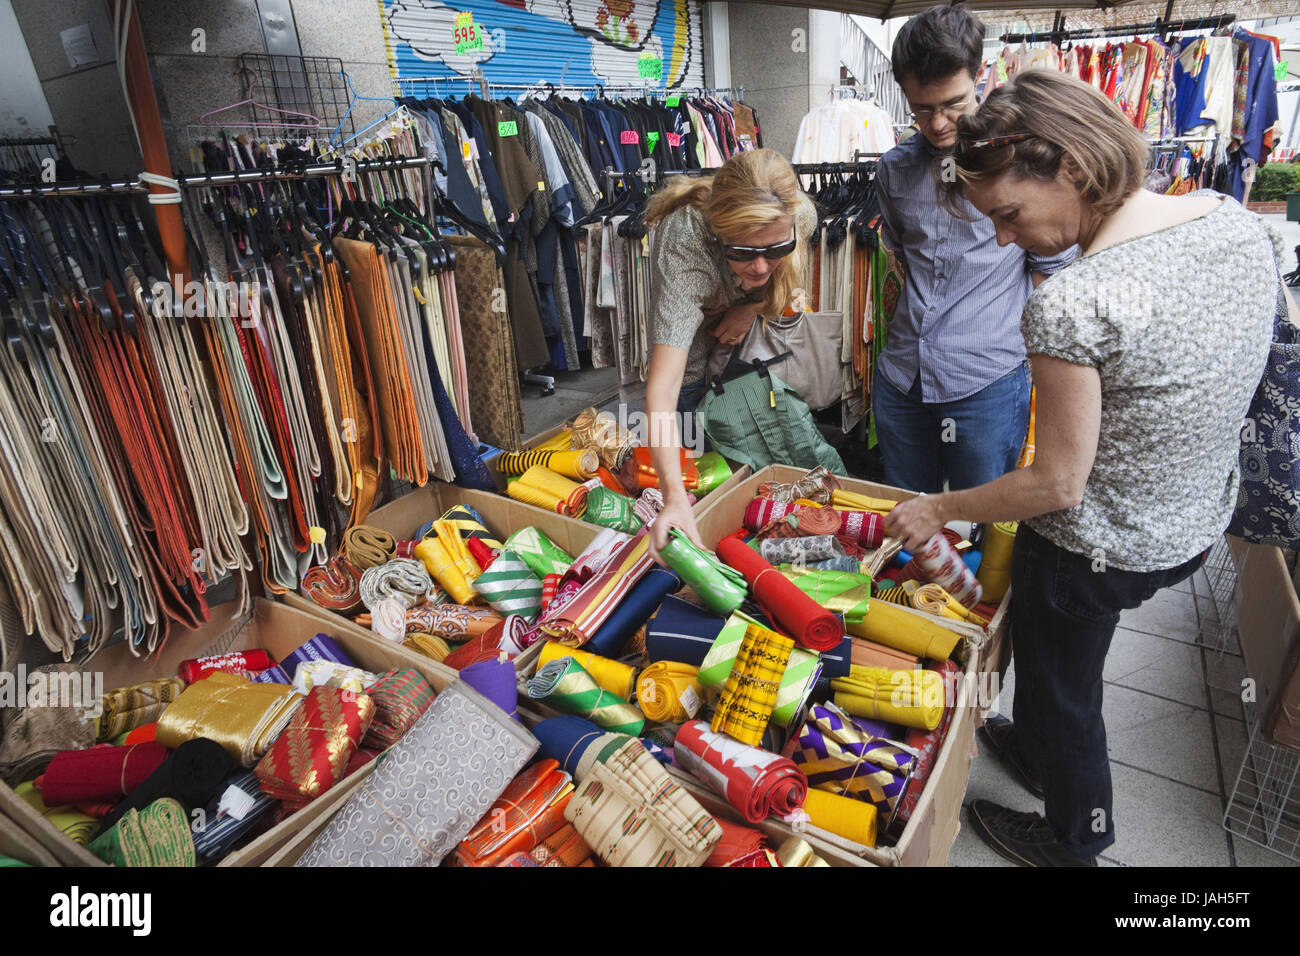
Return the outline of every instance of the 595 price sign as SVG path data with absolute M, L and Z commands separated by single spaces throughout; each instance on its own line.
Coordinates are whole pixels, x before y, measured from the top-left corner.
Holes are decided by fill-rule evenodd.
M 454 47 L 457 54 L 484 50 L 483 31 L 481 25 L 474 25 L 472 13 L 462 13 L 457 15 L 454 31 Z

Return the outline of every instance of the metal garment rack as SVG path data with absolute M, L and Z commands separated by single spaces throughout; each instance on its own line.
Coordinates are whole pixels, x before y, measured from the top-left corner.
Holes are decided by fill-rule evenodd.
M 1167 16 L 1153 22 L 1071 30 L 1064 30 L 1065 18 L 1059 11 L 1052 30 L 1023 33 L 1005 33 L 999 39 L 1006 43 L 1048 41 L 1059 44 L 1066 40 L 1117 37 L 1132 35 L 1154 35 L 1163 38 L 1171 32 L 1182 32 L 1188 30 L 1213 30 L 1236 22 L 1236 16 L 1231 14 L 1178 20 Z
M 1270 743 L 1262 736 L 1260 716 L 1254 702 L 1244 702 L 1243 707 L 1248 738 L 1247 748 L 1224 813 L 1222 826 L 1230 833 L 1294 861 L 1300 861 L 1300 752 L 1289 747 Z
M 648 81 L 643 84 L 576 85 L 561 82 L 557 83 L 542 81 L 524 84 L 494 83 L 489 81 L 485 84 L 489 92 L 504 91 L 553 93 L 595 93 L 602 98 L 608 95 L 634 94 L 647 97 L 696 96 L 734 94 L 734 99 L 743 101 L 744 87 L 708 88 L 704 87 L 680 88 L 668 88 L 653 85 Z M 447 83 L 452 95 L 456 84 L 464 81 L 472 88 L 482 88 L 479 78 L 469 76 L 445 77 L 402 77 L 395 80 L 405 95 L 414 95 L 415 90 L 407 90 L 407 86 L 421 86 L 427 97 L 429 92 L 440 98 L 439 84 Z

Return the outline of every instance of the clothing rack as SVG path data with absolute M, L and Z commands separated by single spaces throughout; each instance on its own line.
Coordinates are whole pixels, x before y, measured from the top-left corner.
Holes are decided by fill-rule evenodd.
M 198 188 L 233 185 L 245 183 L 341 175 L 353 168 L 359 173 L 420 167 L 432 164 L 442 170 L 441 163 L 426 156 L 412 156 L 357 161 L 354 167 L 339 160 L 327 163 L 313 163 L 202 174 L 175 175 L 181 188 Z M 57 183 L 39 186 L 0 186 L 0 200 L 89 195 L 103 195 L 147 193 L 150 186 L 138 179 L 117 181 L 81 181 Z
M 555 92 L 596 93 L 601 99 L 607 94 L 635 93 L 639 95 L 667 97 L 674 96 L 735 94 L 734 99 L 743 99 L 744 87 L 703 88 L 668 88 L 653 85 L 649 80 L 639 84 L 575 85 L 562 82 L 538 81 L 533 83 L 516 84 L 487 82 L 488 91 Z M 428 76 L 424 77 L 400 77 L 395 81 L 402 89 L 402 95 L 414 95 L 415 90 L 407 90 L 407 86 L 423 86 L 427 96 L 431 84 L 436 97 L 439 93 L 438 84 L 445 83 L 454 86 L 457 82 L 464 81 L 472 88 L 478 85 L 477 78 L 467 76 L 447 77 Z
M 1161 19 L 1146 23 L 1064 31 L 1064 17 L 1058 14 L 1058 21 L 1051 31 L 1024 33 L 1005 33 L 999 39 L 1006 43 L 1048 41 L 1058 43 L 1069 40 L 1137 35 L 1157 35 L 1163 38 L 1170 32 L 1181 32 L 1187 30 L 1214 30 L 1234 23 L 1237 18 L 1233 14 L 1179 20 Z

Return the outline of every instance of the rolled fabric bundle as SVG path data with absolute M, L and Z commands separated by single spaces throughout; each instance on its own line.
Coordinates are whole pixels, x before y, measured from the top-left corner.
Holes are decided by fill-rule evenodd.
M 390 598 L 399 601 L 404 608 L 410 608 L 429 600 L 434 583 L 424 565 L 419 560 L 395 558 L 382 564 L 376 565 L 363 572 L 360 585 L 360 591 L 363 604 L 370 612 L 382 600 Z
M 127 733 L 121 740 L 119 745 L 129 746 L 134 744 L 147 742 L 155 740 L 157 725 L 156 721 L 141 726 Z
M 929 582 L 938 584 L 964 607 L 971 608 L 981 601 L 982 587 L 955 549 L 944 536 L 938 534 L 931 537 L 921 549 L 914 555 L 914 559 L 926 576 Z
M 72 805 L 47 805 L 32 781 L 24 781 L 13 788 L 16 795 L 30 806 L 53 826 L 75 842 L 83 846 L 88 844 L 101 827 L 99 819 L 78 810 Z
M 451 522 L 438 521 L 433 524 L 433 536 L 424 538 L 414 551 L 430 575 L 442 586 L 457 604 L 470 604 L 476 599 L 471 583 L 480 572 L 462 537 Z
M 803 810 L 812 825 L 864 846 L 875 847 L 877 838 L 877 813 L 875 805 L 821 790 L 808 790 Z
M 720 818 L 714 819 L 723 832 L 721 838 L 704 864 L 707 867 L 722 867 L 765 848 L 766 839 L 763 833 L 755 829 Z
M 809 562 L 805 565 L 808 570 L 820 570 L 854 574 L 862 573 L 862 565 L 859 559 L 847 556 L 818 561 Z
M 1002 600 L 1010 586 L 1011 561 L 1015 538 L 1018 531 L 1018 522 L 999 522 L 987 526 L 982 546 L 982 556 L 977 578 L 982 587 L 984 601 L 996 605 Z
M 257 778 L 251 771 L 241 771 L 226 778 L 218 795 L 212 798 L 203 810 L 202 825 L 195 824 L 193 837 L 196 856 L 209 862 L 219 860 L 228 854 L 245 837 L 251 834 L 255 826 L 278 803 L 275 799 L 261 792 Z M 228 809 L 237 805 L 242 812 L 239 817 Z M 231 790 L 240 792 L 232 795 Z
M 603 571 L 632 538 L 628 535 L 611 529 L 602 529 L 573 561 L 572 565 L 562 578 L 562 585 L 573 581 L 584 583 Z
M 838 647 L 821 653 L 819 657 L 822 664 L 822 676 L 829 678 L 849 676 L 852 660 L 852 654 L 853 638 L 846 634 Z
M 585 481 L 596 476 L 601 463 L 596 453 L 588 448 L 576 450 L 534 450 L 503 453 L 495 459 L 496 468 L 501 475 L 518 476 L 523 475 L 534 466 L 541 466 L 561 475 L 577 481 Z
M 301 663 L 296 670 L 293 685 L 295 691 L 305 696 L 315 687 L 321 686 L 350 691 L 354 694 L 361 694 L 379 678 L 377 674 L 358 668 L 351 667 L 328 661 L 315 661 Z
M 562 606 L 559 597 L 540 624 L 543 632 L 569 646 L 582 646 L 593 637 L 655 563 L 648 553 L 649 540 L 644 530 L 635 537 L 626 539 L 600 572 L 585 582 L 571 600 Z
M 571 444 L 573 432 L 571 425 L 554 433 L 547 438 L 538 440 L 532 446 L 532 450 L 545 451 L 567 450 L 571 448 L 583 448 L 582 444 Z
M 837 510 L 840 518 L 839 535 L 851 538 L 868 549 L 880 548 L 884 539 L 884 523 L 880 514 L 868 511 Z
M 530 856 L 540 867 L 576 867 L 581 865 L 591 857 L 592 851 L 574 827 L 566 822 L 561 828 L 543 840 L 531 851 Z
M 624 484 L 632 495 L 638 494 L 641 490 L 659 487 L 659 479 L 648 447 L 638 446 L 623 464 Z M 680 470 L 684 487 L 688 489 L 697 489 L 699 482 L 699 475 L 694 459 L 689 456 L 685 449 L 679 449 Z
M 507 486 L 507 494 L 513 499 L 573 518 L 580 518 L 586 509 L 587 501 L 587 488 L 540 465 L 535 465 Z
M 301 586 L 304 594 L 320 607 L 342 613 L 356 612 L 362 605 L 360 591 L 362 571 L 342 556 L 335 556 L 321 565 L 310 568 L 303 576 Z
M 538 745 L 533 736 L 460 680 L 439 693 L 433 704 L 360 785 L 348 802 L 334 815 L 295 866 L 436 866 L 464 839 L 530 759 Z
M 397 540 L 394 535 L 383 529 L 366 525 L 354 525 L 343 534 L 341 552 L 352 565 L 363 572 L 371 568 L 384 564 L 393 558 L 396 552 Z
M 435 689 L 419 671 L 412 668 L 393 668 L 383 673 L 366 691 L 374 705 L 373 719 L 361 742 L 361 746 L 383 749 L 395 744 L 431 705 L 436 695 Z
M 761 749 L 745 745 L 713 731 L 703 721 L 688 721 L 679 730 L 673 743 L 676 762 L 722 796 L 750 822 L 757 823 L 771 816 L 787 816 L 802 807 L 809 783 L 793 761 Z
M 461 681 L 497 706 L 512 719 L 518 720 L 517 702 L 518 696 L 517 679 L 513 665 L 508 661 L 493 659 L 478 661 L 463 668 L 460 672 Z
M 418 545 L 419 540 L 397 540 L 394 556 L 396 558 L 415 559 L 414 548 Z
M 591 449 L 596 452 L 602 465 L 611 470 L 618 470 L 640 441 L 637 436 L 619 425 L 611 414 L 597 411 L 594 407 L 589 407 L 578 414 L 573 423 L 570 440 L 570 447 Z
M 966 621 L 982 626 L 985 622 L 952 598 L 942 587 L 936 584 L 926 584 L 918 587 L 910 593 L 912 607 L 933 615 Z
M 487 547 L 480 539 L 471 538 L 466 541 L 467 547 L 474 559 L 480 570 L 485 570 L 493 563 L 498 553 Z
M 780 574 L 771 564 L 734 538 L 722 539 L 718 546 L 718 556 L 744 575 L 764 612 L 790 634 L 800 646 L 818 652 L 837 647 L 844 632 L 843 626 L 833 613 L 821 607 Z
M 498 659 L 502 652 L 511 657 L 521 652 L 523 638 L 529 629 L 527 622 L 517 614 L 503 620 L 499 620 L 487 631 L 452 651 L 442 662 L 453 669 L 460 670 L 480 661 Z
M 514 779 L 489 810 L 457 847 L 454 858 L 455 865 L 482 867 L 495 866 L 515 852 L 529 853 L 540 842 L 566 825 L 563 812 L 573 791 L 572 780 L 553 759 L 545 759 L 526 769 Z
M 454 649 L 441 637 L 431 634 L 416 632 L 408 632 L 403 642 L 403 646 L 410 648 L 440 663 L 444 662 Z
M 666 661 L 654 663 L 643 670 L 637 681 L 637 704 L 647 718 L 653 721 L 679 723 L 694 718 L 703 705 L 704 691 L 698 679 L 699 669 L 693 666 Z
M 546 703 L 560 710 L 581 715 L 607 730 L 634 735 L 639 734 L 644 726 L 644 719 L 640 712 L 624 698 L 600 687 L 589 673 L 573 657 L 563 657 L 552 661 L 538 668 L 536 675 L 527 683 L 527 693 L 531 699 Z
M 852 634 L 918 657 L 945 660 L 953 651 L 961 636 L 927 617 L 880 600 L 873 600 L 866 616 L 859 620 L 845 622 L 846 629 Z
M 542 579 L 542 588 L 541 609 L 544 613 L 554 600 L 558 592 L 562 575 L 558 574 L 547 574 Z
M 542 582 L 530 569 L 528 564 L 516 553 L 507 548 L 501 551 L 489 569 L 481 573 L 472 583 L 474 590 L 501 616 L 517 614 L 529 619 L 537 618 L 541 609 Z
M 290 688 L 279 684 L 262 684 L 252 683 L 233 675 L 218 672 L 189 686 L 163 713 L 158 722 L 156 741 L 174 749 L 189 740 L 205 737 L 215 741 L 232 757 L 246 767 L 251 767 L 259 760 L 289 721 L 301 703 L 302 697 Z
M 584 718 L 574 715 L 566 714 L 543 719 L 534 726 L 533 732 L 539 743 L 539 752 L 542 756 L 555 759 L 563 770 L 579 783 L 585 780 L 602 749 L 612 744 L 620 745 L 633 738 L 627 735 L 611 733 Z
M 538 661 L 539 669 L 549 663 L 570 656 L 587 672 L 599 687 L 629 702 L 637 685 L 636 667 L 579 649 L 571 648 L 553 641 L 545 641 Z
M 853 667 L 849 678 L 838 678 L 832 681 L 836 706 L 849 714 L 896 723 L 908 727 L 931 730 L 937 727 L 942 718 L 946 702 L 943 678 L 938 672 L 931 670 L 891 671 L 880 668 L 865 668 Z
M 633 513 L 640 523 L 648 525 L 661 513 L 664 507 L 663 492 L 656 488 L 649 488 L 643 490 L 632 505 Z
M 850 660 L 851 665 L 884 667 L 893 670 L 909 670 L 920 666 L 920 659 L 917 655 L 908 654 L 863 638 L 852 637 L 852 649 Z M 847 677 L 847 673 L 834 675 Z
M 712 719 L 711 729 L 725 733 L 746 744 L 759 745 L 777 702 L 780 683 L 795 645 L 789 638 L 751 622 L 747 627 Z
M 781 502 L 768 498 L 759 496 L 752 499 L 746 507 L 742 525 L 749 531 L 755 532 L 783 518 L 794 511 L 797 506 L 790 502 Z
M 819 466 L 794 482 L 766 482 L 759 486 L 759 495 L 777 502 L 792 502 L 798 499 L 807 499 L 819 505 L 825 505 L 831 502 L 833 493 L 841 486 L 838 480 L 825 466 Z
M 482 635 L 501 622 L 502 616 L 491 608 L 444 605 L 429 605 L 412 608 L 406 613 L 406 628 L 408 634 L 414 631 L 430 634 L 452 641 L 469 640 Z
M 161 798 L 169 798 L 178 801 L 187 811 L 204 806 L 221 787 L 224 780 L 234 768 L 234 762 L 228 753 L 213 741 L 205 738 L 197 738 L 182 743 L 142 782 L 130 790 L 103 819 L 104 828 L 111 827 L 130 810 L 141 810 Z
M 373 700 L 367 695 L 325 686 L 318 686 L 311 689 L 289 723 L 254 769 L 263 792 L 282 801 L 287 808 L 299 809 L 329 790 L 341 779 L 347 764 L 371 725 L 376 709 Z
M 610 490 L 601 486 L 588 490 L 587 506 L 581 519 L 589 523 L 610 528 L 632 535 L 643 526 L 644 522 L 635 515 L 633 500 L 627 496 Z
M 911 600 L 906 588 L 900 585 L 878 591 L 874 596 L 878 600 L 901 606 L 911 606 Z
M 774 722 L 784 728 L 792 727 L 799 719 L 802 709 L 822 672 L 822 666 L 819 656 L 796 647 L 790 654 L 788 663 L 780 678 L 775 708 L 771 711 Z M 702 662 L 699 674 L 701 684 L 706 687 L 721 688 L 728 682 L 742 643 L 750 626 L 756 623 L 738 612 L 724 624 Z
M 263 671 L 275 665 L 275 662 L 265 650 L 261 649 L 248 650 L 201 658 L 183 660 L 178 666 L 178 677 L 188 685 L 219 672 L 246 676 Z
M 507 538 L 504 547 L 516 553 L 540 580 L 551 574 L 562 574 L 572 566 L 572 559 L 565 551 L 553 543 L 545 534 L 535 527 L 528 527 L 516 531 Z
M 700 481 L 696 490 L 699 495 L 706 494 L 718 488 L 732 477 L 732 472 L 724 457 L 716 451 L 711 451 L 703 454 L 696 459 L 696 466 L 700 476 Z
M 642 631 L 644 624 L 670 594 L 680 589 L 683 582 L 674 572 L 653 564 L 610 614 L 583 647 L 588 650 L 606 657 L 618 657 L 634 644 L 636 635 Z
M 882 499 L 846 490 L 834 490 L 829 504 L 838 509 L 871 512 L 888 515 L 899 502 L 891 499 Z
M 291 684 L 298 665 L 303 661 L 326 660 L 353 667 L 354 663 L 337 643 L 329 636 L 321 633 L 306 641 L 287 656 L 276 666 L 260 673 L 251 679 L 256 683 L 276 683 Z
M 763 558 L 773 564 L 788 563 L 806 565 L 810 562 L 846 556 L 844 550 L 833 535 L 816 535 L 812 536 L 778 539 L 769 539 L 761 541 L 760 552 Z
M 164 798 L 149 804 L 143 811 L 132 808 L 116 824 L 96 838 L 87 848 L 91 853 L 113 866 L 138 867 L 193 867 L 197 861 L 186 809 L 173 799 Z
M 406 621 L 405 614 L 407 609 L 400 601 L 390 598 L 385 598 L 374 605 L 370 618 L 370 629 L 378 636 L 394 643 L 400 643 L 406 638 Z M 303 670 L 300 664 L 299 671 Z
M 652 662 L 671 661 L 701 667 L 717 637 L 727 622 L 726 618 L 708 612 L 696 605 L 674 596 L 665 596 L 658 609 L 646 624 L 645 642 L 647 658 Z
M 710 610 L 717 614 L 728 615 L 735 611 L 748 596 L 743 576 L 725 565 L 713 555 L 697 547 L 675 527 L 670 533 L 669 541 L 660 552 L 661 559 L 682 578 L 686 585 L 692 588 Z
M 129 746 L 96 746 L 86 750 L 61 752 L 55 756 L 39 779 L 40 795 L 47 807 L 102 800 L 115 803 L 142 783 L 166 760 L 169 752 L 163 745 L 154 742 Z
M 425 523 L 417 530 L 416 537 L 423 540 L 435 532 L 434 526 L 440 521 L 451 523 L 464 540 L 479 539 L 491 550 L 500 550 L 502 545 L 486 527 L 481 514 L 473 507 L 461 504 L 448 509 L 438 520 Z
M 889 819 L 904 791 L 907 776 L 915 764 L 915 757 L 896 742 L 873 733 L 869 722 L 856 720 L 833 706 L 814 705 L 810 710 L 807 722 L 787 746 L 786 753 L 807 778 L 809 786 L 873 803 L 881 815 Z
M 104 694 L 101 701 L 98 735 L 100 740 L 110 740 L 139 726 L 155 721 L 169 703 L 177 697 L 185 687 L 185 682 L 178 678 L 161 678 L 114 690 Z
M 803 593 L 824 609 L 841 615 L 847 620 L 859 619 L 869 613 L 872 585 L 870 576 L 856 572 L 828 571 L 793 565 L 783 565 L 779 570 L 783 577 L 790 581 Z
M 828 863 L 814 852 L 812 847 L 804 840 L 797 836 L 791 836 L 776 851 L 777 858 L 781 866 L 794 868 L 807 867 L 829 867 Z
M 837 513 L 832 509 L 797 505 L 783 517 L 759 529 L 758 537 L 762 539 L 771 538 L 790 538 L 838 535 L 841 523 Z
M 687 791 L 678 785 L 637 739 L 629 738 L 610 753 L 603 753 L 566 807 L 565 816 L 600 859 L 613 866 L 698 866 L 709 856 L 722 834 L 716 822 Z
M 946 707 L 939 727 L 931 731 L 908 729 L 902 742 L 918 754 L 915 767 L 908 781 L 890 826 L 891 831 L 900 831 L 906 825 L 920 798 L 951 724 L 955 707 Z M 951 694 L 950 700 L 956 700 L 955 682 L 959 679 L 959 669 L 955 662 L 946 659 L 938 665 L 937 670 Z

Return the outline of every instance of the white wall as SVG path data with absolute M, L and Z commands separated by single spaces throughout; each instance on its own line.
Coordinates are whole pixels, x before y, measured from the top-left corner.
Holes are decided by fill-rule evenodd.
M 10 0 L 0 0 L 0 91 L 0 136 L 13 136 L 22 137 L 47 135 L 53 119 Z

